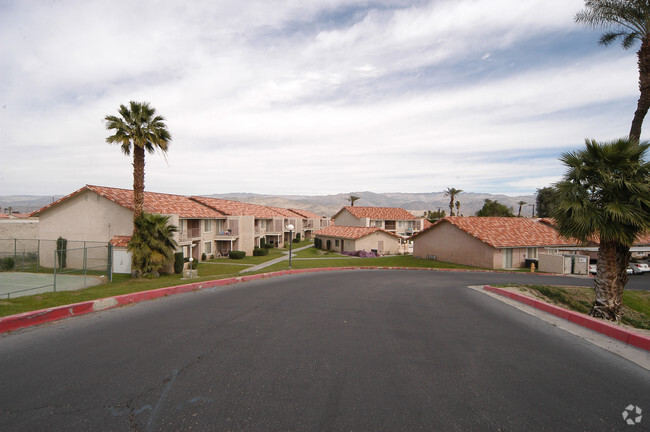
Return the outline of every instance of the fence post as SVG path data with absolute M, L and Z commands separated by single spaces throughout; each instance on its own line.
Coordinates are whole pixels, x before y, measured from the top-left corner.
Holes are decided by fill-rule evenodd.
M 13 270 L 16 271 L 17 269 L 17 238 L 14 238 L 14 266 Z
M 56 292 L 56 274 L 57 264 L 57 257 L 58 249 L 57 251 L 55 247 L 54 255 L 54 259 L 53 264 L 54 262 L 53 277 L 53 292 Z
M 109 282 L 112 282 L 112 267 L 113 245 L 110 243 L 108 243 L 108 248 L 107 246 L 108 251 L 107 264 L 108 262 L 107 269 L 107 274 Z
M 84 289 L 87 285 L 86 277 L 87 273 L 87 253 L 86 242 L 84 242 L 83 255 L 83 265 L 84 285 Z
M 40 265 L 40 239 L 38 239 L 37 242 L 37 257 L 36 272 L 39 273 Z

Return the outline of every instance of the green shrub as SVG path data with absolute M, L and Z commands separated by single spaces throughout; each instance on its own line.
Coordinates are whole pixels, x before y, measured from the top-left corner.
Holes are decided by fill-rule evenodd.
M 326 242 L 326 248 L 327 250 L 331 250 L 331 241 L 329 238 Z
M 322 247 L 322 239 L 320 238 L 314 238 L 314 247 L 317 249 L 321 249 Z
M 14 257 L 10 256 L 8 256 L 0 260 L 0 271 L 10 271 L 14 269 L 15 263 Z
M 174 271 L 177 275 L 181 273 L 183 269 L 184 263 L 183 253 L 182 252 L 178 252 L 174 254 Z
M 269 249 L 265 248 L 260 248 L 256 247 L 253 251 L 253 256 L 264 256 L 268 255 L 269 251 Z
M 301 240 L 301 235 L 300 233 L 296 233 L 296 235 L 293 241 L 295 242 L 293 243 L 299 243 Z
M 242 259 L 246 256 L 246 252 L 244 251 L 230 251 L 229 254 L 229 258 L 232 259 Z
M 56 252 L 58 260 L 59 268 L 62 269 L 67 266 L 66 260 L 67 256 L 67 240 L 61 237 L 59 237 L 56 242 L 56 246 L 57 250 Z
M 204 261 L 207 259 L 207 256 L 204 252 L 201 257 L 201 260 Z

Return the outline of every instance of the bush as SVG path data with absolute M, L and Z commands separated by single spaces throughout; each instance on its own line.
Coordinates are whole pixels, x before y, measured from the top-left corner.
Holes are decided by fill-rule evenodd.
M 331 250 L 331 241 L 329 238 L 326 243 L 326 248 L 327 250 Z
M 246 252 L 244 251 L 230 251 L 229 254 L 229 258 L 232 259 L 242 259 L 246 256 Z
M 174 254 L 174 271 L 177 275 L 181 273 L 183 269 L 184 263 L 183 253 L 182 252 L 178 252 Z
M 301 240 L 301 235 L 300 233 L 296 233 L 296 235 L 293 241 L 295 242 L 293 243 L 299 243 Z
M 14 257 L 10 256 L 8 256 L 0 260 L 0 271 L 10 271 L 14 269 L 15 263 Z
M 256 247 L 253 251 L 253 256 L 264 256 L 268 255 L 269 251 L 269 249 L 265 248 L 260 248 Z
M 204 261 L 208 258 L 207 257 L 206 253 L 203 253 L 201 257 L 201 260 Z
M 315 238 L 314 241 L 314 247 L 317 249 L 321 249 L 322 247 L 322 239 L 320 238 Z

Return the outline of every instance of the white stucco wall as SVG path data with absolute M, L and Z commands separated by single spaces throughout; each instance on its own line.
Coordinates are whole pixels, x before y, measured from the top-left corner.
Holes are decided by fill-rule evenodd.
M 0 239 L 36 239 L 39 235 L 39 221 L 36 217 L 31 219 L 0 219 Z

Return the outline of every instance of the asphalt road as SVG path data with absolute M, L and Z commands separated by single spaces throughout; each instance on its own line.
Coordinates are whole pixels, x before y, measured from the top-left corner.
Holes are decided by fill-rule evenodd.
M 0 431 L 456 431 L 555 431 L 650 430 L 650 373 L 643 368 L 486 295 L 465 286 L 504 281 L 542 283 L 549 279 L 541 276 L 409 271 L 351 271 L 288 276 L 162 299 L 16 332 L 0 337 Z M 630 403 L 644 410 L 641 423 L 628 427 L 621 414 Z M 590 284 L 591 280 L 553 277 L 551 283 Z

